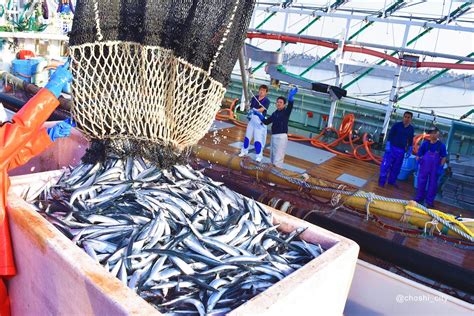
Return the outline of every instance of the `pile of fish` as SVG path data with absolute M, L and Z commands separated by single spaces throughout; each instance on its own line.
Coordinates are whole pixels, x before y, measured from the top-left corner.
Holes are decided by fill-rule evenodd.
M 176 165 L 170 170 L 161 170 L 140 159 L 109 157 L 104 163 L 83 164 L 65 173 L 57 183 L 41 193 L 34 203 L 46 218 L 95 260 L 104 266 L 115 276 L 163 313 L 180 314 L 218 315 L 227 313 L 293 272 L 323 252 L 319 245 L 310 244 L 298 238 L 305 229 L 298 229 L 288 234 L 281 233 L 273 223 L 271 214 L 254 201 L 232 191 L 188 166 Z

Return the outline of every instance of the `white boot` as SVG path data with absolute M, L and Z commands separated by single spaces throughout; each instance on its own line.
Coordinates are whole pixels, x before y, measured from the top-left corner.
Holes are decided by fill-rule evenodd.
M 261 162 L 263 158 L 262 155 L 257 155 L 255 160 L 257 161 L 255 162 Z
M 238 156 L 241 157 L 247 156 L 248 154 L 248 150 L 246 150 L 242 149 Z

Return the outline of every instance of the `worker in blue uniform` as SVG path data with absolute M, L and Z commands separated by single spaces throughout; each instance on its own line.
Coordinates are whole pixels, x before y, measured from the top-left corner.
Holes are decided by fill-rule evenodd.
M 417 180 L 417 194 L 415 200 L 421 204 L 426 200 L 426 206 L 432 208 L 434 207 L 434 200 L 436 196 L 438 188 L 438 177 L 442 174 L 447 155 L 446 147 L 439 139 L 439 129 L 435 128 L 429 132 L 429 140 L 425 140 L 419 148 L 416 158 L 419 164 L 419 168 Z
M 251 100 L 251 104 L 250 110 L 248 115 L 249 123 L 248 123 L 244 140 L 239 157 L 243 157 L 248 155 L 249 148 L 252 137 L 254 140 L 254 145 L 256 153 L 256 161 L 259 162 L 263 159 L 263 151 L 265 146 L 267 133 L 267 128 L 262 124 L 261 117 L 265 117 L 268 108 L 270 104 L 270 101 L 267 97 L 268 91 L 268 87 L 265 85 L 260 85 L 258 96 L 254 96 Z
M 411 124 L 413 116 L 413 112 L 406 111 L 403 116 L 403 121 L 394 124 L 390 130 L 386 144 L 385 153 L 380 168 L 380 174 L 378 183 L 380 187 L 384 187 L 388 177 L 388 184 L 397 187 L 396 180 L 400 172 L 404 157 L 408 157 L 411 155 L 413 148 L 414 128 Z
M 269 118 L 261 120 L 265 125 L 272 124 L 271 131 L 272 131 L 271 144 L 271 160 L 272 164 L 279 168 L 283 167 L 284 159 L 286 151 L 288 139 L 288 125 L 294 102 L 294 97 L 298 90 L 296 86 L 289 91 L 288 98 L 288 104 L 286 107 L 286 99 L 281 96 L 277 98 L 276 106 L 277 108 Z

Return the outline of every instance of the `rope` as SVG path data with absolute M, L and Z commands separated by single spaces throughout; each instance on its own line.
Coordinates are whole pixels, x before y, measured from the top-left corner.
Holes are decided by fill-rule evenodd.
M 440 216 L 446 218 L 454 224 L 458 224 L 466 233 L 460 231 L 454 227 L 448 227 L 469 241 L 464 241 L 460 239 L 455 239 L 455 237 L 449 237 L 442 234 L 446 234 L 447 230 L 443 229 L 438 237 L 453 244 L 455 246 L 463 245 L 463 246 L 472 248 L 472 244 L 467 244 L 474 242 L 468 235 L 472 234 L 468 228 L 466 227 L 452 215 L 442 213 L 441 211 L 431 210 Z M 393 231 L 405 233 L 411 236 L 420 234 L 417 230 L 398 228 L 382 222 L 375 214 L 370 214 L 371 218 L 375 221 L 375 223 Z M 416 207 L 404 203 L 406 211 L 399 220 L 404 223 L 411 214 L 416 213 L 427 215 L 427 212 L 422 210 L 423 206 Z M 240 164 L 241 168 L 249 170 L 253 170 L 264 169 L 259 167 L 251 161 L 243 162 L 241 159 Z M 302 219 L 305 220 L 313 213 L 319 213 L 326 214 L 329 212 L 313 209 L 305 213 Z M 364 216 L 364 211 L 348 206 L 344 208 L 344 210 Z M 350 192 L 355 196 L 367 196 L 366 192 L 361 192 L 357 191 L 356 193 Z M 406 202 L 408 201 L 385 198 L 383 199 L 387 201 L 399 201 Z M 375 201 L 379 198 L 383 198 L 372 193 L 373 199 Z M 314 196 L 309 195 L 305 198 L 314 199 Z M 342 205 L 331 211 L 332 213 L 342 206 Z M 463 221 L 468 221 L 468 219 L 463 219 Z M 269 194 L 266 191 L 264 195 Z M 312 185 L 313 187 L 317 187 L 316 185 Z M 333 191 L 337 191 L 337 189 L 333 189 Z M 294 188 L 289 190 L 295 190 Z
M 405 206 L 405 211 L 402 216 L 401 216 L 399 221 L 403 223 L 405 223 L 409 220 L 407 219 L 413 214 L 406 208 L 409 206 Z
M 233 24 L 236 12 L 240 1 L 238 0 L 237 0 L 234 6 L 231 16 L 230 15 L 230 20 L 226 27 L 226 29 L 220 42 L 220 44 L 209 66 L 208 73 L 206 74 L 210 75 L 213 68 L 221 51 L 224 46 L 224 44 L 227 40 L 228 37 L 227 37 Z
M 370 191 L 369 196 L 367 199 L 366 206 L 366 218 L 367 222 L 369 220 L 370 212 L 370 204 L 372 203 L 376 203 L 374 202 L 375 194 L 371 192 Z
M 387 223 L 384 223 L 377 215 L 373 214 L 371 216 L 371 220 L 376 224 L 391 231 L 399 233 L 405 236 L 416 237 L 420 237 L 424 235 L 422 234 L 420 235 L 418 230 L 393 226 Z M 452 237 L 441 235 L 436 236 L 444 241 L 452 243 L 453 246 L 459 247 L 462 249 L 467 249 L 474 250 L 474 244 L 468 241 L 466 241 Z M 362 211 L 361 211 L 352 207 L 345 207 L 344 210 L 350 213 L 357 214 L 355 215 L 365 216 Z
M 94 11 L 96 24 L 97 36 L 98 41 L 102 41 L 103 37 L 100 25 L 100 19 L 99 14 L 98 1 L 94 1 Z
M 453 216 L 436 210 L 432 210 L 424 207 L 424 206 L 419 205 L 421 209 L 422 210 L 415 208 L 417 207 L 410 206 L 406 206 L 407 209 L 423 214 L 428 213 L 430 216 L 435 217 L 429 213 L 435 214 L 439 221 L 445 223 L 442 221 L 445 221 L 449 223 L 447 224 L 454 223 L 460 227 L 466 233 L 472 238 L 474 237 L 474 235 L 462 222 L 458 220 Z M 444 224 L 450 228 L 451 228 L 450 225 L 449 225 Z M 474 241 L 474 240 L 472 239 L 467 238 L 471 241 Z
M 330 204 L 334 207 L 335 206 L 338 204 L 342 197 L 342 194 L 338 193 L 334 193 L 331 198 Z M 346 186 L 342 184 L 340 184 L 337 189 L 341 190 L 345 188 Z
M 429 235 L 433 235 L 435 228 L 438 230 L 439 234 L 441 234 L 441 232 L 437 226 L 439 223 L 436 219 L 432 219 L 434 220 L 425 223 L 424 232 L 425 236 L 427 233 L 427 227 L 428 225 L 432 225 L 430 229 Z
M 355 193 L 350 191 L 321 186 L 317 185 L 286 175 L 276 168 L 271 169 L 272 174 L 290 183 L 310 189 L 319 191 L 336 193 L 338 194 L 364 198 L 372 201 L 368 204 L 378 201 L 400 204 L 405 206 L 408 209 L 413 211 L 414 209 L 421 214 L 428 215 L 450 229 L 469 241 L 474 242 L 474 234 L 463 224 L 452 216 L 443 213 L 439 211 L 429 209 L 419 204 L 415 207 L 408 205 L 409 201 L 400 199 L 389 198 L 377 195 L 371 192 L 367 192 L 359 191 Z M 257 166 L 251 167 L 245 166 L 241 161 L 240 165 L 242 169 L 253 170 L 258 170 L 263 171 L 262 167 Z M 458 225 L 456 227 L 452 224 Z M 261 163 L 260 165 L 265 165 Z

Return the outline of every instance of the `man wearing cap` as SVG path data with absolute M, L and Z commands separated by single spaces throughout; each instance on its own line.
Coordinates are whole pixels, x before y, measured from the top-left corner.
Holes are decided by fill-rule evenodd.
M 426 201 L 426 206 L 430 208 L 434 208 L 434 201 L 438 187 L 438 178 L 443 167 L 446 161 L 447 154 L 446 147 L 439 139 L 440 131 L 436 128 L 435 128 L 429 132 L 429 140 L 425 140 L 419 148 L 416 159 L 419 163 L 419 171 L 417 181 L 417 194 L 415 200 L 420 204 Z

